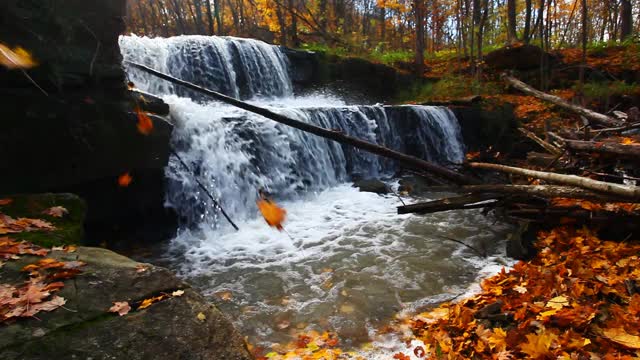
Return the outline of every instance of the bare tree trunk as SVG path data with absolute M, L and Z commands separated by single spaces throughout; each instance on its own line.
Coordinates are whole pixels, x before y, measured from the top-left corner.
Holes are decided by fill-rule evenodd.
M 209 0 L 205 0 L 206 2 L 206 9 L 208 24 L 208 34 L 211 35 L 215 35 L 215 29 L 211 5 L 211 1 Z
M 516 24 L 516 0 L 507 0 L 507 36 L 509 44 L 513 44 L 517 41 Z
M 483 163 L 469 163 L 469 167 L 498 171 L 541 179 L 551 182 L 574 186 L 610 195 L 623 197 L 630 200 L 640 200 L 640 187 L 619 184 L 600 181 L 574 175 L 566 175 L 507 166 L 497 164 Z
M 178 4 L 177 0 L 171 0 L 172 2 L 174 13 L 176 17 L 176 21 L 178 33 L 181 34 L 186 34 L 186 26 L 183 14 L 179 4 Z
M 416 35 L 415 58 L 415 67 L 416 75 L 421 78 L 424 74 L 424 52 L 425 48 L 424 29 L 424 0 L 414 0 L 414 9 L 415 17 Z
M 193 15 L 195 22 L 196 33 L 203 35 L 209 33 L 205 30 L 202 7 L 202 0 L 193 0 L 193 7 L 195 11 L 192 15 Z
M 526 0 L 525 3 L 525 25 L 524 29 L 523 38 L 525 44 L 529 44 L 530 40 L 531 19 L 532 15 L 532 0 Z
M 583 107 L 571 104 L 559 97 L 542 92 L 533 88 L 519 80 L 510 76 L 503 74 L 501 78 L 515 88 L 521 91 L 538 98 L 552 103 L 565 109 L 573 111 L 597 123 L 612 127 L 621 125 L 618 121 L 608 116 L 596 112 Z
M 632 7 L 631 0 L 621 0 L 621 5 L 620 16 L 621 20 L 620 29 L 620 40 L 623 41 L 632 35 L 632 27 L 633 23 L 632 12 Z
M 583 92 L 584 84 L 584 80 L 586 63 L 586 59 L 588 31 L 588 15 L 587 0 L 581 0 L 582 10 L 582 59 L 582 63 L 579 70 L 579 84 L 578 95 L 583 106 L 585 105 L 584 90 Z
M 279 41 L 281 46 L 287 46 L 287 34 L 286 15 L 283 6 L 277 5 L 276 10 L 276 15 L 279 23 L 280 31 L 280 39 Z
M 214 6 L 214 17 L 216 21 L 217 26 L 217 30 L 216 34 L 219 35 L 224 35 L 224 26 L 223 22 L 221 18 L 222 17 L 221 12 L 221 1 L 223 0 L 213 0 Z M 205 0 L 209 2 L 211 0 Z
M 378 20 L 380 28 L 380 34 L 379 39 L 380 43 L 385 41 L 386 33 L 386 10 L 384 7 L 380 7 L 379 10 L 379 18 Z M 325 1 L 327 0 L 322 0 Z
M 298 36 L 297 29 L 297 17 L 293 14 L 298 12 L 297 11 L 296 0 L 289 0 L 288 4 L 289 8 L 289 12 L 291 13 L 291 18 L 290 33 L 291 43 L 293 47 L 299 47 L 300 43 Z
M 483 49 L 484 31 L 485 26 L 488 16 L 488 6 L 489 0 L 483 0 L 482 4 L 481 15 L 478 23 L 477 36 L 477 59 L 476 76 L 476 80 L 479 81 L 482 74 Z

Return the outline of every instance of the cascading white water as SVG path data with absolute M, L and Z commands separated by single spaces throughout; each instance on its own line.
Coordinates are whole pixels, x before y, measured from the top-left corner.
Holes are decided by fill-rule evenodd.
M 327 330 L 337 330 L 346 339 L 361 341 L 368 325 L 388 318 L 397 306 L 419 306 L 443 299 L 464 288 L 476 277 L 481 268 L 496 259 L 480 260 L 455 243 L 443 243 L 439 235 L 464 239 L 473 244 L 495 244 L 496 227 L 489 231 L 478 213 L 468 212 L 463 216 L 453 212 L 426 217 L 395 214 L 398 198 L 359 192 L 348 184 L 352 177 L 391 177 L 396 169 L 394 162 L 296 130 L 256 115 L 205 98 L 130 68 L 129 76 L 138 88 L 162 96 L 171 106 L 171 115 L 176 125 L 173 135 L 173 148 L 240 226 L 239 233 L 231 230 L 198 187 L 192 174 L 173 157 L 166 172 L 169 182 L 168 204 L 176 209 L 188 224 L 172 242 L 172 266 L 211 296 L 220 291 L 232 291 L 235 300 L 220 305 L 234 316 L 242 330 L 256 342 L 286 341 L 288 334 L 278 321 L 290 322 L 303 329 L 306 322 Z M 182 79 L 244 99 L 305 122 L 336 130 L 441 164 L 462 162 L 464 155 L 460 129 L 453 112 L 443 107 L 363 105 L 348 105 L 332 96 L 320 95 L 299 98 L 293 97 L 287 59 L 280 49 L 255 40 L 220 37 L 184 36 L 167 39 L 152 39 L 127 36 L 119 40 L 125 60 L 139 62 Z M 267 227 L 258 215 L 255 203 L 258 188 L 268 189 L 288 211 L 287 230 L 290 237 Z M 466 255 L 446 259 L 453 252 Z M 357 311 L 342 311 L 357 306 Z
M 365 152 L 316 137 L 226 105 L 215 103 L 198 104 L 183 97 L 189 95 L 196 96 L 140 71 L 129 69 L 131 80 L 141 89 L 156 94 L 178 96 L 171 99 L 172 114 L 178 125 L 174 135 L 175 145 L 180 155 L 200 176 L 226 209 L 235 217 L 245 218 L 253 214 L 258 188 L 264 188 L 282 198 L 292 198 L 309 191 L 324 189 L 349 180 L 349 176 L 376 177 L 393 174 L 394 163 Z M 292 93 L 286 58 L 279 48 L 255 40 L 224 37 L 184 36 L 167 39 L 152 39 L 132 36 L 121 38 L 120 45 L 125 60 L 138 62 L 185 80 L 238 97 L 245 93 L 260 104 L 296 119 L 329 129 L 336 129 L 357 137 L 433 161 L 459 163 L 464 158 L 459 126 L 455 117 L 447 108 L 418 106 L 386 107 L 380 105 L 364 106 L 346 106 L 339 100 L 321 97 L 300 101 L 291 97 Z M 180 164 L 174 161 L 167 175 L 173 180 L 169 202 L 193 224 L 206 217 L 208 205 L 203 206 L 199 188 Z M 207 217 L 213 226 L 220 225 L 215 217 Z

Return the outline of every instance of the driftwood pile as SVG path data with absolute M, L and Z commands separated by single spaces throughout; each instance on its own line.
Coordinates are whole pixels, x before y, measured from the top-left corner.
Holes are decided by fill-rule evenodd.
M 433 190 L 459 193 L 460 195 L 423 203 L 398 207 L 398 213 L 429 213 L 457 209 L 488 208 L 513 220 L 522 220 L 551 226 L 570 223 L 600 225 L 616 228 L 617 232 L 629 234 L 640 228 L 640 186 L 635 185 L 639 180 L 634 172 L 640 162 L 640 144 L 626 136 L 640 127 L 640 120 L 631 116 L 616 118 L 575 105 L 555 96 L 541 92 L 510 76 L 502 75 L 503 80 L 514 88 L 527 94 L 552 103 L 579 116 L 581 120 L 578 128 L 561 128 L 555 133 L 548 129 L 538 135 L 524 128 L 520 129 L 521 133 L 539 146 L 539 152 L 531 151 L 524 166 L 516 167 L 490 163 L 470 162 L 465 164 L 466 172 L 484 179 L 487 171 L 508 174 L 508 180 L 501 184 L 492 184 L 434 187 Z

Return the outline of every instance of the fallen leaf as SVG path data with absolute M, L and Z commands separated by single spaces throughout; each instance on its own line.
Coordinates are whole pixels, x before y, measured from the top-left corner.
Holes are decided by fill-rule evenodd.
M 551 333 L 547 333 L 543 332 L 540 334 L 526 334 L 527 343 L 521 345 L 521 349 L 520 351 L 528 355 L 532 359 L 545 358 L 551 355 L 550 349 L 553 342 L 557 339 L 557 335 Z
M 290 325 L 290 321 L 286 320 L 284 320 L 277 323 L 277 328 L 282 330 L 288 328 Z
M 197 319 L 201 321 L 205 321 L 206 319 L 206 315 L 204 313 L 200 312 L 196 315 Z
M 60 218 L 69 213 L 69 211 L 65 208 L 61 206 L 56 206 L 50 208 L 43 211 L 43 214 L 50 215 L 48 216 L 56 217 Z
M 265 220 L 269 226 L 274 227 L 281 231 L 283 230 L 282 222 L 284 222 L 286 215 L 286 210 L 279 207 L 271 201 L 266 199 L 261 199 L 257 201 L 257 206 Z
M 569 306 L 569 304 L 568 299 L 564 296 L 560 296 L 553 298 L 546 303 L 546 307 L 558 310 L 565 306 Z
M 132 178 L 128 172 L 123 174 L 118 177 L 118 182 L 119 186 L 123 187 L 127 187 L 132 182 Z
M 410 360 L 412 359 L 408 356 L 402 353 L 397 353 L 393 355 L 393 359 L 400 360 Z
M 150 117 L 139 108 L 141 107 L 136 107 L 135 110 L 138 120 L 137 127 L 139 132 L 144 135 L 149 135 L 153 129 L 153 123 Z
M 39 64 L 33 59 L 31 54 L 24 49 L 20 47 L 16 47 L 12 49 L 5 45 L 0 42 L 0 65 L 12 70 L 15 69 L 29 69 L 34 67 Z
M 109 312 L 117 313 L 120 315 L 118 316 L 123 316 L 129 313 L 131 309 L 131 307 L 128 302 L 116 302 L 112 303 L 114 304 L 109 310 Z
M 136 271 L 137 273 L 141 273 L 147 271 L 149 267 L 145 265 L 141 264 L 137 264 L 139 265 L 136 265 Z
M 224 301 L 231 301 L 233 298 L 233 293 L 230 291 L 219 291 L 221 292 L 216 292 L 214 295 Z
M 184 290 L 177 290 L 171 293 L 173 294 L 170 294 L 174 297 L 179 297 L 183 295 L 184 294 Z
M 145 299 L 142 302 L 137 309 L 137 310 L 141 310 L 147 308 L 153 304 L 162 300 L 163 300 L 169 296 L 166 294 L 161 294 L 161 295 Z
M 622 328 L 608 328 L 603 331 L 604 336 L 608 339 L 614 342 L 629 348 L 634 349 L 640 349 L 640 336 L 632 335 L 628 333 Z

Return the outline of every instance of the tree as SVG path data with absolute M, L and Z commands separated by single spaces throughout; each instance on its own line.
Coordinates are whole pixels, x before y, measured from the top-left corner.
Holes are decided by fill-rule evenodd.
M 424 54 L 425 48 L 424 27 L 424 0 L 414 0 L 413 4 L 415 17 L 416 37 L 415 44 L 415 70 L 417 76 L 422 77 L 424 73 Z
M 633 22 L 632 13 L 632 9 L 631 0 L 621 0 L 620 21 L 621 19 L 620 26 L 620 39 L 623 41 L 632 35 Z
M 507 0 L 507 38 L 509 43 L 511 44 L 517 41 L 516 26 L 516 0 Z

